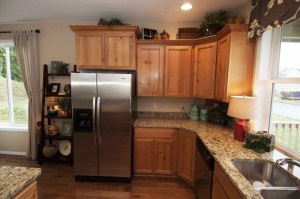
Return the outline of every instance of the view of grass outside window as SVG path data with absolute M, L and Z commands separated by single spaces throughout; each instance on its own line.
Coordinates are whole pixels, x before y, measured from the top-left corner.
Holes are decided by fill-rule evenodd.
M 4 128 L 17 127 L 27 127 L 28 119 L 28 99 L 17 62 L 15 53 L 15 49 L 12 44 L 8 44 L 0 43 L 0 83 L 1 87 L 0 98 L 0 127 Z
M 276 143 L 293 153 L 300 155 L 300 63 L 299 59 L 300 45 L 300 21 L 299 19 L 282 27 L 282 35 L 278 68 L 277 77 L 272 79 L 273 87 L 272 107 L 271 111 L 270 132 L 275 135 Z

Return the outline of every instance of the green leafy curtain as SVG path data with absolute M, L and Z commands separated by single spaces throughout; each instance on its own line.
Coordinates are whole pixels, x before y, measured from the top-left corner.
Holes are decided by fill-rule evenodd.
M 252 10 L 250 16 L 248 34 L 248 38 L 254 38 L 260 36 L 265 31 L 269 29 L 278 27 L 284 24 L 291 22 L 300 17 L 300 0 L 252 0 Z

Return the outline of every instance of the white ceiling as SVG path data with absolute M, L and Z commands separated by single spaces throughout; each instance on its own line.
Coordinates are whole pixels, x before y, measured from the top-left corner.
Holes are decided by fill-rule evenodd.
M 119 18 L 128 23 L 134 22 L 151 23 L 176 23 L 197 22 L 201 22 L 206 12 L 216 11 L 222 9 L 226 10 L 233 15 L 238 13 L 235 12 L 249 3 L 249 0 L 166 0 L 85 0 L 0 0 L 0 24 L 17 23 L 33 23 L 56 22 L 68 22 L 72 21 L 96 23 L 98 22 L 99 18 L 111 19 L 112 18 Z M 195 7 L 190 11 L 181 11 L 179 8 L 181 4 L 189 1 Z

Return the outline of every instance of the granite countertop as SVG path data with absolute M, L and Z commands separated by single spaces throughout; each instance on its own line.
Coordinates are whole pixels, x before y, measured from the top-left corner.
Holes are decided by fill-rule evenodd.
M 33 182 L 41 173 L 41 169 L 39 168 L 16 167 L 12 166 L 6 166 L 0 165 L 0 198 L 3 199 L 8 199 L 13 197 L 18 193 L 23 190 L 26 186 Z
M 195 132 L 198 136 L 201 139 L 213 156 L 215 160 L 221 167 L 225 173 L 237 189 L 243 198 L 250 199 L 262 199 L 263 197 L 259 194 L 256 191 L 253 187 L 242 175 L 234 166 L 231 162 L 232 159 L 251 159 L 260 160 L 273 161 L 276 152 L 275 150 L 269 153 L 264 153 L 260 154 L 253 151 L 242 146 L 245 143 L 235 140 L 233 137 L 233 130 L 219 125 L 218 124 L 194 121 L 192 121 L 185 119 L 152 119 L 138 118 L 134 123 L 134 127 L 161 128 L 177 128 Z

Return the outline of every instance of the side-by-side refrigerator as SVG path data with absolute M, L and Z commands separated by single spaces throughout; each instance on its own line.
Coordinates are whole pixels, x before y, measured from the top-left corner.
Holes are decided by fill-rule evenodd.
M 120 180 L 130 181 L 132 172 L 132 133 L 133 113 L 135 89 L 134 88 L 134 74 L 128 73 L 109 73 L 88 72 L 84 73 L 71 73 L 71 81 L 73 117 L 73 123 L 74 135 L 73 139 L 74 159 L 75 180 Z

